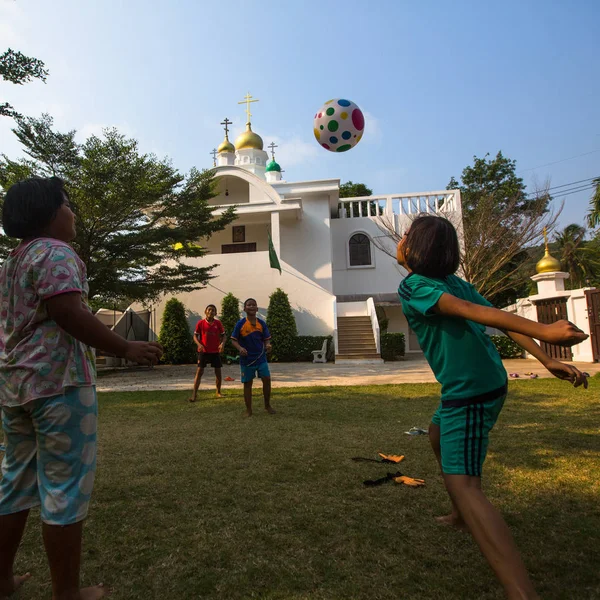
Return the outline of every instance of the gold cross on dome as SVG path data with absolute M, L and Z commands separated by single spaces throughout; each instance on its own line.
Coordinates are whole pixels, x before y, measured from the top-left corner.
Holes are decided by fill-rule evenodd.
M 216 157 L 218 153 L 216 148 L 214 148 L 210 153 L 213 157 L 213 166 L 216 166 Z
M 545 226 L 544 225 L 543 232 L 544 241 L 546 249 L 548 248 L 547 230 L 547 227 Z
M 240 104 L 245 104 L 247 105 L 246 109 L 247 117 L 247 123 L 250 123 L 252 114 L 251 115 L 250 108 L 250 104 L 259 101 L 258 99 L 252 99 L 252 97 L 249 92 L 248 92 L 243 101 L 237 103 Z

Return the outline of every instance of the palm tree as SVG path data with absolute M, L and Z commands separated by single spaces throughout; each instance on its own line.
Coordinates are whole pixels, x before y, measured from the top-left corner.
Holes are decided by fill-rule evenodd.
M 590 201 L 590 211 L 587 216 L 587 220 L 589 228 L 594 228 L 600 225 L 600 178 L 596 178 L 593 182 L 595 185 L 595 190 L 593 195 Z
M 560 254 L 560 260 L 563 266 L 570 274 L 570 288 L 575 289 L 583 287 L 586 280 L 593 275 L 595 268 L 597 268 L 595 254 L 592 248 L 587 245 L 585 241 L 585 237 L 587 232 L 586 228 L 576 224 L 567 225 L 564 230 L 556 234 L 555 238 Z

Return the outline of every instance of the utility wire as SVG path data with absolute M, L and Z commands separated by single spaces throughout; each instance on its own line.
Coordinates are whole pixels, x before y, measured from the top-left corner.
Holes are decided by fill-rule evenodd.
M 593 177 L 588 179 L 569 183 L 551 187 L 546 190 L 541 190 L 537 192 L 530 192 L 525 194 L 527 197 L 538 196 L 542 195 L 547 192 L 557 196 L 563 196 L 582 191 L 595 189 L 596 185 L 594 182 L 599 177 Z
M 549 190 L 557 189 L 560 188 L 564 187 L 568 187 L 572 185 L 579 184 L 586 182 L 592 181 L 596 179 L 598 179 L 598 177 L 592 177 L 590 178 L 570 183 L 557 186 L 550 187 Z
M 520 173 L 526 172 L 553 165 L 557 164 L 578 158 L 599 152 L 600 152 L 600 148 L 592 151 L 574 156 L 556 161 L 544 164 L 536 167 L 525 169 L 518 171 Z

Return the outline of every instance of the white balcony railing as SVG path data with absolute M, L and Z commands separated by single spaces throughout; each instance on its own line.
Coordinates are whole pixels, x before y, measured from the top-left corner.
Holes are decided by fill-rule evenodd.
M 359 197 L 340 199 L 338 205 L 338 218 L 388 217 L 388 218 L 413 215 L 422 213 L 437 214 L 443 214 L 460 211 L 461 205 L 460 190 L 441 191 L 407 194 Z

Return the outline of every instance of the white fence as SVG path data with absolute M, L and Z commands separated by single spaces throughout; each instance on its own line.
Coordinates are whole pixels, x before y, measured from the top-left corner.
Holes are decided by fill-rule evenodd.
M 387 217 L 391 218 L 394 216 L 409 216 L 423 213 L 434 214 L 457 212 L 461 210 L 460 190 L 441 191 L 406 194 L 347 198 L 340 199 L 338 205 L 338 218 Z

